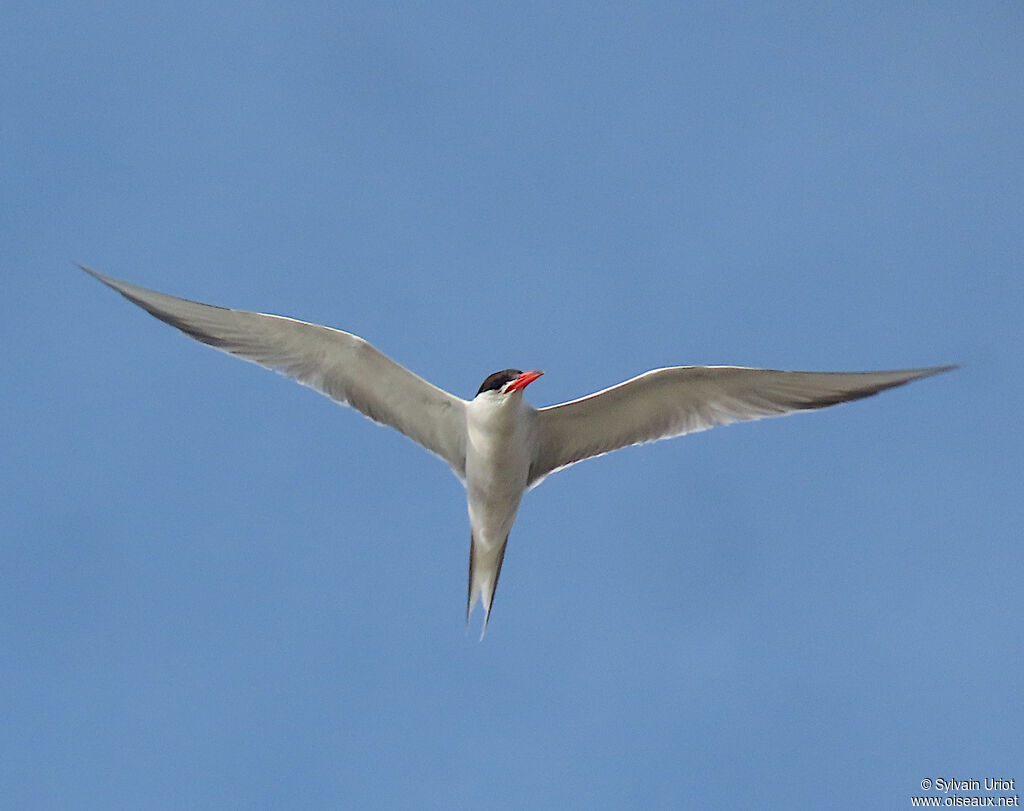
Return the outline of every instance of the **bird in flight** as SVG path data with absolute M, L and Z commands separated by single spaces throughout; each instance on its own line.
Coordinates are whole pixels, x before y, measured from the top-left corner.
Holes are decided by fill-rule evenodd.
M 486 631 L 507 543 L 523 495 L 550 474 L 581 461 L 625 447 L 705 430 L 714 426 L 822 408 L 857 399 L 955 368 L 951 366 L 868 372 L 799 372 L 729 366 L 681 366 L 656 369 L 591 395 L 537 410 L 524 401 L 524 390 L 544 373 L 505 368 L 486 377 L 473 400 L 464 400 L 433 385 L 391 360 L 362 338 L 343 331 L 290 318 L 207 305 L 146 289 L 83 267 L 84 271 L 156 317 L 206 345 L 278 372 L 404 434 L 448 463 L 466 489 L 471 533 L 466 621 L 478 600 L 484 611 L 481 639 Z

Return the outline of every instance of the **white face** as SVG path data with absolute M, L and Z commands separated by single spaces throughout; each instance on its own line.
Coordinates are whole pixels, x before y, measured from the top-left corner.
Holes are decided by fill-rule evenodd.
M 507 394 L 509 385 L 516 381 L 522 374 L 521 370 L 511 369 L 507 369 L 491 374 L 486 378 L 478 391 L 478 395 L 487 391 L 491 391 L 503 394 Z
M 493 392 L 506 395 L 521 391 L 527 386 L 541 376 L 542 372 L 534 370 L 524 372 L 514 369 L 507 369 L 492 374 L 485 380 L 478 391 L 478 396 L 486 392 Z

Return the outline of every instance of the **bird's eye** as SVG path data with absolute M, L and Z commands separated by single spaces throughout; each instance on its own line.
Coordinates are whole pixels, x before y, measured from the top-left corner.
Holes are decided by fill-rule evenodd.
M 494 391 L 497 393 L 507 393 L 506 389 L 507 385 L 515 380 L 522 373 L 517 370 L 511 369 L 507 369 L 492 374 L 486 378 L 478 391 L 479 394 L 485 391 Z

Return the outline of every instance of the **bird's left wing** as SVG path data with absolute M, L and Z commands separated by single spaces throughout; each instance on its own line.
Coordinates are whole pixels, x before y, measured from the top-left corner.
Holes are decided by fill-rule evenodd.
M 391 360 L 363 339 L 346 332 L 285 317 L 217 307 L 170 296 L 118 280 L 84 267 L 82 269 L 159 319 L 199 341 L 220 350 L 278 372 L 351 407 L 375 421 L 393 427 L 448 462 L 460 479 L 465 479 L 465 401 L 433 385 Z
M 536 428 L 537 452 L 528 478 L 532 487 L 548 474 L 579 461 L 627 446 L 686 434 L 737 421 L 752 420 L 820 408 L 873 395 L 883 390 L 954 368 L 947 366 L 894 371 L 842 373 L 785 371 L 725 366 L 692 366 L 657 369 L 590 396 L 539 410 Z

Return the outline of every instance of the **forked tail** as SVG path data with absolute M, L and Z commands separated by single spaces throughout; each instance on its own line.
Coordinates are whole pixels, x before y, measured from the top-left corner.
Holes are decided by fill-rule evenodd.
M 477 544 L 475 537 L 471 534 L 466 621 L 468 627 L 471 615 L 477 599 L 479 599 L 485 612 L 480 638 L 482 640 L 486 632 L 495 592 L 499 579 L 508 540 L 508 535 L 500 546 L 492 549 Z

